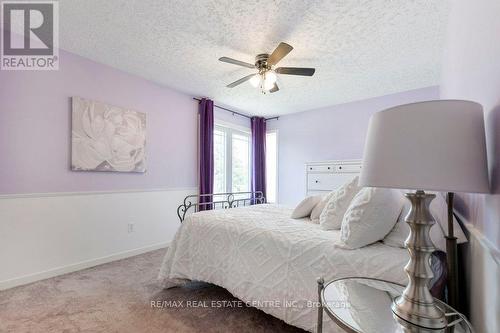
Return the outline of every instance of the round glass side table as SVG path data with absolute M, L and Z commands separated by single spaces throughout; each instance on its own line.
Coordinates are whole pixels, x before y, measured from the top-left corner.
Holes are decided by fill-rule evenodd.
M 392 314 L 391 306 L 393 299 L 402 293 L 404 286 L 394 283 L 382 280 L 366 278 L 345 278 L 331 281 L 325 284 L 322 279 L 318 279 L 318 290 L 320 305 L 318 309 L 318 332 L 322 333 L 323 319 L 323 312 L 327 313 L 334 322 L 348 333 L 404 333 L 408 332 L 415 333 L 473 333 L 472 327 L 464 316 L 442 301 L 436 300 L 445 313 L 448 320 L 448 327 L 441 330 L 426 329 L 409 323 Z

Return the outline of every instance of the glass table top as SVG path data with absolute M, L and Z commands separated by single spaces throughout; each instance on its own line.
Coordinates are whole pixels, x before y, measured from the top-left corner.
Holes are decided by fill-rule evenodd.
M 393 283 L 380 280 L 363 278 L 347 278 L 333 281 L 325 285 L 322 294 L 322 302 L 324 310 L 336 323 L 348 332 L 363 333 L 401 333 L 405 332 L 432 333 L 442 332 L 465 333 L 472 332 L 468 323 L 459 316 L 454 309 L 439 300 L 438 304 L 447 315 L 448 323 L 454 323 L 454 326 L 444 330 L 430 330 L 413 325 L 400 319 L 392 313 L 391 306 L 393 299 L 401 294 L 404 288 L 403 286 Z

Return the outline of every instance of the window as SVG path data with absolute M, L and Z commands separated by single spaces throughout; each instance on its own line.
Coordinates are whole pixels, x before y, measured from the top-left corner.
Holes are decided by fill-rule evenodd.
M 249 130 L 231 125 L 216 123 L 214 130 L 214 193 L 239 192 L 246 192 L 251 190 L 251 135 Z M 278 199 L 278 134 L 276 130 L 271 130 L 266 133 L 266 196 L 267 202 L 276 203 Z
M 227 163 L 226 156 L 226 132 L 220 128 L 216 127 L 214 130 L 214 193 L 226 193 L 226 167 Z
M 243 192 L 250 191 L 251 186 L 250 182 L 251 162 L 251 141 L 250 132 L 243 129 L 217 124 L 214 129 L 214 193 L 237 192 Z
M 278 159 L 277 130 L 271 130 L 266 133 L 266 196 L 267 202 L 272 203 L 276 203 L 278 198 L 277 194 L 278 186 L 278 177 L 277 173 L 278 169 Z
M 248 133 L 238 133 L 233 131 L 232 136 L 232 171 L 231 184 L 232 192 L 242 192 L 249 191 L 251 187 L 250 181 L 251 163 L 250 153 L 251 153 L 250 143 L 251 139 Z

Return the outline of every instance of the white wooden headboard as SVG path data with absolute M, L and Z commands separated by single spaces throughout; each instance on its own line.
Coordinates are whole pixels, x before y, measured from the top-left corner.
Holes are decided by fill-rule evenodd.
M 337 161 L 330 161 L 310 162 L 305 164 L 306 186 L 306 195 L 311 195 L 323 193 L 331 191 L 337 188 L 360 173 L 362 161 L 360 160 L 339 160 Z

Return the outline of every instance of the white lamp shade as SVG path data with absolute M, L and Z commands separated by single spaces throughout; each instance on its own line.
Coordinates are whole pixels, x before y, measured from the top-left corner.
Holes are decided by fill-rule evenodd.
M 455 100 L 438 100 L 402 105 L 375 113 L 370 120 L 365 146 L 362 169 L 359 184 L 365 186 L 459 192 L 489 192 L 489 188 L 484 123 L 482 106 L 475 102 Z

